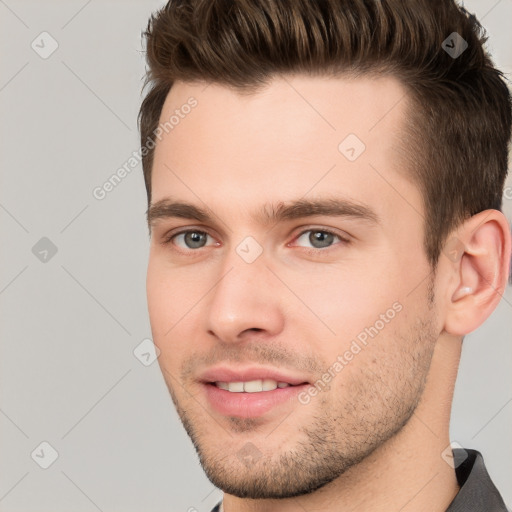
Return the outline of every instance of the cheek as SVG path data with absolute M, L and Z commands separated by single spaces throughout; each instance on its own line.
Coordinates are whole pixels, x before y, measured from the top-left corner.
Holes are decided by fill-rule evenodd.
M 146 284 L 146 290 L 148 309 L 153 335 L 157 339 L 165 333 L 162 332 L 164 320 L 166 322 L 166 313 L 172 305 L 172 295 L 168 285 L 167 279 L 161 273 L 159 266 L 154 258 L 150 256 L 147 273 Z
M 164 258 L 150 254 L 146 280 L 146 291 L 149 316 L 155 343 L 159 343 L 164 336 L 166 340 L 171 340 L 177 327 L 181 324 L 181 320 L 194 305 L 201 296 L 201 282 L 198 278 L 189 280 L 187 273 L 170 267 Z
M 178 376 L 180 366 L 184 359 L 199 348 L 204 333 L 200 332 L 205 313 L 204 304 L 201 300 L 208 292 L 214 283 L 217 274 L 207 267 L 199 268 L 194 264 L 179 266 L 172 265 L 165 253 L 152 249 L 149 259 L 146 281 L 147 300 L 149 316 L 154 343 L 160 350 L 159 364 L 163 370 L 167 381 L 170 377 L 169 372 L 174 376 Z
M 170 376 L 177 376 L 179 363 L 183 357 L 183 352 L 187 345 L 179 342 L 190 337 L 182 330 L 186 324 L 184 316 L 190 308 L 185 294 L 189 293 L 179 279 L 179 273 L 169 269 L 156 258 L 150 258 L 148 266 L 146 285 L 147 300 L 149 317 L 154 344 L 161 351 L 158 361 L 166 381 L 172 386 L 175 382 Z
M 310 325 L 324 341 L 331 339 L 335 348 L 341 348 L 352 339 L 379 320 L 381 314 L 394 318 L 396 312 L 392 307 L 397 301 L 401 302 L 400 284 L 396 282 L 391 264 L 381 259 L 379 267 L 372 261 L 348 261 L 342 266 L 335 266 L 318 273 L 310 273 L 302 275 L 289 276 L 288 280 L 294 283 L 293 291 L 304 304 L 298 304 L 296 310 L 299 323 Z

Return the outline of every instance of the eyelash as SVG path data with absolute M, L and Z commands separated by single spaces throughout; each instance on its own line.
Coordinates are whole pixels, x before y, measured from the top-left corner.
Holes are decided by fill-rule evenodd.
M 320 232 L 326 234 L 332 235 L 340 240 L 340 244 L 347 245 L 351 243 L 349 239 L 343 237 L 339 234 L 328 229 L 318 228 L 308 228 L 308 229 L 301 231 L 298 235 L 294 237 L 294 241 L 298 239 L 307 232 Z M 163 246 L 169 245 L 173 239 L 182 234 L 192 233 L 199 233 L 211 236 L 206 231 L 198 229 L 186 229 L 172 234 L 166 237 L 162 242 Z M 328 253 L 336 244 L 330 246 L 325 248 L 315 248 L 301 247 L 302 250 L 308 254 L 317 256 L 323 253 Z M 198 249 L 190 249 L 186 250 L 179 248 L 177 250 L 183 254 L 192 255 L 191 253 L 196 253 L 205 248 L 204 246 Z

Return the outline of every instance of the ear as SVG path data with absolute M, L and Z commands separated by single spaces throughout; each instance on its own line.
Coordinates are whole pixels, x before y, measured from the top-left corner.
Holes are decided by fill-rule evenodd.
M 463 336 L 475 330 L 490 316 L 501 299 L 507 284 L 511 257 L 511 235 L 507 220 L 499 210 L 485 210 L 475 215 L 463 223 L 462 227 L 457 229 L 456 234 L 448 236 L 443 252 L 448 261 L 445 260 L 443 266 L 448 275 L 446 290 L 443 296 L 445 305 L 445 321 L 444 330 L 455 336 Z

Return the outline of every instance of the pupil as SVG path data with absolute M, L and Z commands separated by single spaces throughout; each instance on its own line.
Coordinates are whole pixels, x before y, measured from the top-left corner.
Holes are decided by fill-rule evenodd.
M 320 231 L 312 232 L 310 236 L 310 240 L 311 244 L 315 247 L 325 247 L 329 246 L 332 242 L 333 236 L 332 234 Z
M 205 235 L 204 233 L 196 232 L 186 233 L 185 238 L 186 243 L 189 247 L 194 248 L 200 247 L 202 246 L 204 242 Z

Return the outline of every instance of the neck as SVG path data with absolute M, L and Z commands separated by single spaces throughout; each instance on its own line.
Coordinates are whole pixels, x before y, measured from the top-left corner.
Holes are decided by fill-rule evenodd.
M 225 493 L 223 501 L 224 512 L 295 512 L 299 510 L 330 512 L 347 512 L 357 510 L 368 512 L 386 512 L 393 510 L 404 512 L 445 512 L 459 490 L 455 471 L 441 455 L 449 445 L 449 424 L 452 398 L 461 350 L 461 341 L 444 333 L 437 342 L 423 395 L 414 413 L 406 425 L 395 435 L 362 461 L 348 470 L 337 479 L 311 494 L 283 500 L 258 500 L 242 499 Z

